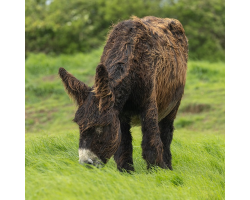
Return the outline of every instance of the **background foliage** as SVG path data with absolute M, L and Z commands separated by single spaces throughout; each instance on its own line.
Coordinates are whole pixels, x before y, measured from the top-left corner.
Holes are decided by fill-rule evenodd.
M 26 57 L 31 52 L 42 52 L 48 54 L 73 54 L 77 52 L 86 52 L 99 47 L 105 43 L 105 38 L 111 25 L 123 20 L 128 19 L 133 15 L 140 17 L 148 16 L 150 15 L 165 18 L 177 18 L 183 25 L 189 40 L 189 58 L 193 60 L 200 59 L 213 61 L 224 60 L 225 46 L 225 0 L 136 0 L 73 0 L 69 1 L 63 0 L 26 0 L 25 9 L 25 35 Z

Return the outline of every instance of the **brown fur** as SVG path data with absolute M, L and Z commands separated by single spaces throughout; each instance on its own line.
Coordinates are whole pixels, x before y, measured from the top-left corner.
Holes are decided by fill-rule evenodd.
M 142 145 L 143 153 L 143 157 L 147 162 L 149 167 L 152 165 L 157 165 L 163 168 L 167 167 L 172 169 L 170 147 L 173 131 L 173 124 L 184 90 L 185 85 L 188 54 L 188 45 L 184 30 L 181 24 L 178 20 L 165 18 L 163 19 L 149 16 L 141 19 L 136 17 L 119 23 L 113 27 L 108 36 L 107 42 L 102 55 L 100 64 L 96 70 L 95 84 L 91 89 L 71 75 L 63 76 L 64 69 L 60 69 L 59 73 L 69 94 L 75 98 L 79 106 L 75 119 L 80 127 L 80 146 L 85 137 L 84 131 L 90 128 L 97 126 L 109 127 L 102 135 L 103 141 L 89 148 L 105 162 L 115 153 L 118 169 L 133 170 L 132 164 L 132 160 L 130 124 L 135 124 L 135 118 L 139 118 L 141 121 L 143 136 Z M 90 143 L 95 143 L 97 133 L 93 130 Z M 100 153 L 100 149 L 105 149 Z M 83 90 L 82 94 L 79 90 Z
M 160 114 L 165 111 L 171 102 L 175 102 L 173 106 L 181 99 L 186 79 L 186 73 L 188 54 L 187 55 L 188 49 L 187 40 L 182 26 L 178 20 L 172 19 L 161 19 L 154 17 L 146 17 L 142 19 L 133 16 L 133 24 L 128 20 L 113 27 L 113 31 L 109 34 L 109 38 L 106 45 L 102 56 L 101 61 L 105 66 L 110 67 L 112 71 L 117 72 L 111 68 L 120 62 L 126 64 L 126 71 L 119 79 L 114 81 L 113 86 L 119 84 L 129 71 L 133 71 L 137 72 L 138 78 L 151 80 L 154 88 L 152 88 L 151 99 L 156 97 L 159 115 Z M 116 55 L 118 51 L 120 55 Z

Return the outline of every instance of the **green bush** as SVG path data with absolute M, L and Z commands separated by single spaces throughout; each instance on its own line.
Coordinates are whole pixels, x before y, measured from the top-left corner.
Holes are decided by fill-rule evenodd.
M 85 52 L 103 45 L 110 26 L 123 20 L 128 19 L 133 15 L 140 17 L 152 15 L 158 17 L 167 18 L 177 18 L 183 25 L 189 40 L 189 57 L 192 59 L 202 59 L 214 61 L 220 60 L 224 60 L 225 46 L 225 2 L 222 0 L 184 0 L 174 1 L 170 0 L 166 1 L 158 0 L 153 1 L 149 0 L 94 0 L 90 1 L 84 0 L 73 0 L 69 1 L 63 0 L 55 0 L 51 1 L 45 0 L 26 0 L 25 9 L 26 14 L 25 21 L 25 34 L 26 56 L 31 52 L 42 52 L 48 54 L 72 54 L 78 52 Z

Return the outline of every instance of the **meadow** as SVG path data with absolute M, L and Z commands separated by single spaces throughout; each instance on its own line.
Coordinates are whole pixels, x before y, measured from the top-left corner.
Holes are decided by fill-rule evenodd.
M 78 147 L 79 131 L 77 125 L 71 121 L 77 108 L 67 95 L 57 74 L 59 67 L 63 67 L 75 76 L 89 85 L 93 85 L 95 70 L 102 52 L 101 48 L 85 54 L 51 56 L 40 54 L 30 54 L 26 61 L 25 76 L 25 128 L 26 132 L 25 143 L 25 187 L 26 199 L 132 199 L 224 199 L 225 193 L 225 62 L 189 61 L 185 92 L 175 123 L 174 138 L 171 147 L 173 158 L 173 171 L 156 168 L 150 171 L 146 170 L 146 164 L 141 155 L 141 131 L 139 126 L 132 129 L 133 141 L 133 154 L 135 170 L 132 174 L 121 173 L 116 169 L 116 165 L 112 157 L 104 168 L 98 169 L 88 169 L 78 164 Z

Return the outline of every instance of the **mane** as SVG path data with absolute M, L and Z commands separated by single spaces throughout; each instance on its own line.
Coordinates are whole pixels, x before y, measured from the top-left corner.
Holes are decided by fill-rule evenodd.
M 104 48 L 103 54 L 101 58 L 101 62 L 106 66 L 109 73 L 110 81 L 113 87 L 120 83 L 128 74 L 133 65 L 136 60 L 135 53 L 135 49 L 141 34 L 143 31 L 140 32 L 139 30 L 145 30 L 145 26 L 138 17 L 133 17 L 129 20 L 124 21 L 112 26 L 112 28 L 109 33 L 107 39 L 106 45 Z

